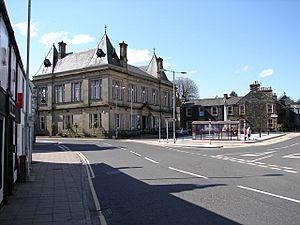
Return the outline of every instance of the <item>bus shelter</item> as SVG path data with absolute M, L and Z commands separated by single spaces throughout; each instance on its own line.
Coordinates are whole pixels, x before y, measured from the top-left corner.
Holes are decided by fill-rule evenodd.
M 238 121 L 193 121 L 192 124 L 192 139 L 195 140 L 239 140 L 241 139 L 240 130 L 240 122 Z

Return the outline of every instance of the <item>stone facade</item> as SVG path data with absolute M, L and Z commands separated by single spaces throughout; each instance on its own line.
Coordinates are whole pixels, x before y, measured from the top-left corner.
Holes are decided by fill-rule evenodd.
M 250 90 L 248 94 L 242 97 L 230 97 L 225 94 L 222 98 L 201 99 L 190 101 L 181 106 L 181 126 L 186 129 L 191 129 L 191 123 L 194 121 L 206 121 L 210 120 L 215 121 L 240 121 L 241 127 L 242 129 L 244 125 L 244 121 L 246 121 L 246 126 L 250 126 L 253 131 L 260 131 L 277 130 L 277 98 L 271 88 L 260 87 L 260 83 L 256 82 L 250 85 Z
M 38 91 L 37 131 L 37 135 L 42 135 L 97 136 L 117 136 L 134 134 L 144 132 L 153 132 L 165 127 L 165 119 L 171 117 L 172 107 L 172 84 L 167 78 L 163 71 L 163 60 L 154 54 L 148 66 L 140 68 L 127 64 L 127 46 L 124 42 L 120 43 L 120 58 L 116 53 L 106 33 L 96 48 L 77 53 L 66 54 L 65 44 L 60 43 L 59 51 L 53 46 L 37 74 L 33 77 L 33 81 Z

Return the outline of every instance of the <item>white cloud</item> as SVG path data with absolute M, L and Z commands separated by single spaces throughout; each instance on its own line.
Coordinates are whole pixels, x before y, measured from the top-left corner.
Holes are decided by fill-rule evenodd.
M 152 56 L 149 51 L 148 49 L 140 50 L 132 49 L 128 48 L 127 52 L 128 56 L 128 62 L 129 64 L 146 63 L 150 63 Z
M 92 42 L 96 39 L 95 38 L 89 35 L 85 34 L 78 34 L 80 35 L 75 35 L 70 39 L 67 38 L 65 42 L 69 44 L 77 45 L 80 44 L 84 44 Z
M 264 70 L 258 75 L 263 78 L 270 76 L 272 76 L 274 74 L 274 70 L 272 69 L 267 69 L 265 70 Z
M 250 72 L 249 71 L 250 67 L 248 65 L 244 65 L 243 67 L 236 70 L 235 73 L 238 74 L 245 72 L 244 73 Z
M 27 36 L 27 22 L 20 22 L 22 23 L 12 24 L 13 28 L 18 30 L 22 36 Z M 33 37 L 37 36 L 38 30 L 37 26 L 38 24 L 31 21 L 30 24 L 30 33 L 31 37 Z
M 243 72 L 248 72 L 249 70 L 249 66 L 247 65 L 245 65 L 242 69 Z
M 92 42 L 96 39 L 95 38 L 89 35 L 83 34 L 74 35 L 70 38 L 69 39 L 70 33 L 68 32 L 49 32 L 51 33 L 44 34 L 41 39 L 40 41 L 43 45 L 44 44 L 49 47 L 54 43 L 58 42 L 63 40 L 65 43 L 70 44 L 76 45 L 90 43 L 88 42 Z

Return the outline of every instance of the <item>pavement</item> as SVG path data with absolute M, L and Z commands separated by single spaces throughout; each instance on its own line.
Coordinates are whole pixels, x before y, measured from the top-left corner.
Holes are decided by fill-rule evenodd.
M 251 135 L 250 139 L 244 140 L 192 140 L 192 136 L 177 137 L 175 144 L 171 136 L 168 140 L 164 139 L 159 140 L 157 139 L 126 139 L 126 141 L 135 142 L 141 142 L 146 144 L 155 145 L 179 147 L 207 148 L 227 148 L 244 147 L 273 144 L 284 141 L 300 135 L 300 133 L 263 133 L 260 135 L 255 133 Z
M 53 152 L 42 151 L 33 153 L 32 173 L 29 180 L 25 183 L 17 183 L 14 190 L 13 195 L 8 198 L 8 204 L 0 207 L 0 224 L 11 225 L 68 225 L 72 224 L 85 225 L 100 224 L 98 216 L 91 195 L 91 188 L 89 185 L 89 180 L 88 171 L 84 162 L 78 153 L 69 151 L 60 152 L 62 151 Z M 272 133 L 259 135 L 257 134 L 252 134 L 250 140 L 242 141 L 224 141 L 194 140 L 190 137 L 178 138 L 174 144 L 172 139 L 167 140 L 147 139 L 122 139 L 122 141 L 135 141 L 153 145 L 190 147 L 209 148 L 236 147 L 240 147 L 260 144 L 269 144 L 284 141 L 300 135 L 300 133 Z M 62 139 L 56 138 L 41 138 L 37 144 L 43 145 L 43 142 L 59 143 Z
M 87 172 L 78 154 L 74 152 L 42 152 L 33 154 L 32 173 L 26 183 L 16 183 L 13 195 L 8 197 L 8 204 L 3 206 L 0 210 L 0 224 L 11 225 L 69 225 L 74 224 L 83 225 L 88 225 L 95 224 L 89 209 L 89 189 Z

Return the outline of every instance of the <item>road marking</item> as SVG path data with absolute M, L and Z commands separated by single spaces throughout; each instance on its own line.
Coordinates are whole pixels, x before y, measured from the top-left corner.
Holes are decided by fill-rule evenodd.
M 249 162 L 253 162 L 260 161 L 260 160 L 272 157 L 274 155 L 270 154 L 272 155 L 268 155 L 254 160 L 249 161 Z
M 293 174 L 298 173 L 298 171 L 290 170 L 282 170 L 289 173 L 295 173 Z
M 93 170 L 88 159 L 80 152 L 77 152 L 77 153 L 84 163 L 86 165 L 87 165 L 89 169 L 91 174 L 91 178 L 93 178 L 94 180 L 95 176 L 94 171 Z
M 275 170 L 282 170 L 280 168 L 274 167 L 269 167 L 270 169 Z
M 290 167 L 282 167 L 283 169 L 292 170 L 294 169 Z
M 64 145 L 58 145 L 58 147 L 64 151 L 71 151 L 71 149 Z
M 107 225 L 106 219 L 105 218 L 102 212 L 102 208 L 100 203 L 96 192 L 92 181 L 92 176 L 94 176 L 93 174 L 91 177 L 91 172 L 94 170 L 89 170 L 89 164 L 84 163 L 88 177 L 88 180 L 90 188 L 94 202 L 95 206 L 98 216 L 99 220 L 101 225 Z M 80 152 L 77 152 L 80 158 L 81 157 L 83 161 L 87 160 L 87 162 L 88 162 L 87 158 Z
M 269 166 L 261 165 L 256 165 L 263 168 L 267 168 Z
M 242 155 L 241 156 L 247 157 L 251 157 L 264 156 L 275 152 L 276 151 L 272 151 L 268 152 L 256 153 L 250 153 Z
M 292 154 L 283 156 L 283 158 L 287 158 L 296 159 L 300 159 L 300 153 L 294 153 L 296 154 Z
M 156 164 L 158 164 L 160 163 L 156 161 L 147 157 L 144 157 L 145 159 Z
M 137 153 L 133 151 L 129 151 L 132 153 L 140 157 L 141 157 L 141 154 Z
M 246 164 L 250 165 L 257 166 L 257 164 L 249 162 Z
M 171 167 L 168 167 L 169 169 L 182 173 L 197 177 L 201 178 L 208 179 L 207 177 L 197 174 L 190 172 L 175 168 Z
M 243 189 L 259 193 L 267 195 L 278 198 L 294 202 L 300 204 L 300 200 L 295 199 L 279 195 L 274 194 L 267 192 L 252 188 L 239 185 L 236 187 Z

